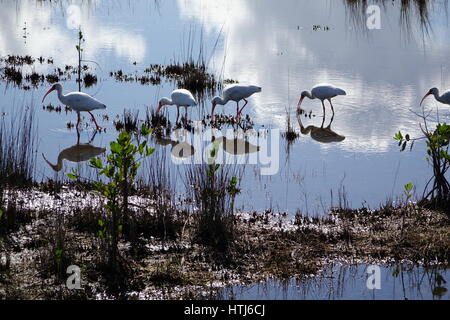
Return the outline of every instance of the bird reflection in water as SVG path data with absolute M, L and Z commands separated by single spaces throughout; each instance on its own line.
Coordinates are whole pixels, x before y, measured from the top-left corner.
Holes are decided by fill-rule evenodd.
M 77 129 L 77 135 L 78 137 L 76 145 L 70 147 L 65 149 L 59 153 L 57 160 L 57 164 L 53 164 L 42 154 L 43 158 L 52 169 L 56 172 L 62 171 L 63 165 L 63 160 L 78 163 L 87 161 L 102 154 L 106 152 L 106 149 L 104 148 L 93 146 L 92 143 L 95 137 L 96 131 L 88 143 L 84 144 L 79 142 L 79 133 Z
M 322 123 L 320 127 L 318 127 L 311 125 L 305 128 L 301 120 L 302 115 L 305 111 L 301 109 L 297 109 L 297 118 L 301 131 L 302 135 L 310 135 L 312 139 L 318 142 L 323 143 L 337 143 L 341 142 L 345 140 L 345 136 L 340 135 L 335 132 L 330 128 L 334 120 L 334 113 L 329 124 L 327 127 L 324 127 L 325 121 L 325 117 L 323 118 Z
M 172 146 L 171 151 L 172 156 L 176 158 L 183 159 L 187 159 L 191 157 L 195 154 L 195 148 L 191 145 L 186 142 L 183 142 L 175 141 L 171 139 L 162 137 L 158 137 L 157 139 L 156 137 L 156 143 L 162 146 L 168 146 L 168 145 Z
M 222 146 L 222 149 L 227 153 L 234 155 L 243 155 L 247 154 L 256 153 L 260 151 L 260 147 L 253 144 L 249 142 L 244 139 L 237 138 L 233 139 L 228 139 L 225 137 L 213 137 L 212 140 L 213 143 L 217 143 Z

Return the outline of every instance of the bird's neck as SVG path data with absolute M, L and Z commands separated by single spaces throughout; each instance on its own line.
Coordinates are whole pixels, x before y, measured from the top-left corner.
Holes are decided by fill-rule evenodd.
M 436 100 L 443 103 L 447 103 L 444 101 L 443 101 L 440 95 L 439 90 L 435 90 L 433 94 Z
M 55 165 L 53 164 L 45 158 L 45 157 L 43 154 L 44 159 L 51 168 L 56 172 L 57 172 L 61 171 L 63 163 L 63 158 L 60 153 L 60 155 L 58 157 L 58 163 Z
M 57 91 L 58 98 L 61 102 L 65 103 L 66 98 L 64 94 L 63 96 L 63 92 L 62 88 L 58 88 Z
M 217 104 L 222 105 L 228 104 L 227 103 L 231 100 L 227 97 L 219 97 L 219 102 L 218 100 Z
M 316 98 L 312 95 L 312 93 L 308 91 L 304 91 L 302 94 L 302 96 L 307 97 L 310 99 L 312 99 L 312 100 Z

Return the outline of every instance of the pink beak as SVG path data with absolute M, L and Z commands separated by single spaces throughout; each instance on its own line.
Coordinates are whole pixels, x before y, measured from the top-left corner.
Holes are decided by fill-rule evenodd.
M 303 99 L 304 101 L 305 96 L 303 96 L 299 99 L 298 106 L 299 107 L 300 107 L 302 103 Z
M 52 87 L 44 96 L 42 100 L 42 104 L 43 103 L 47 95 L 51 93 L 51 92 L 55 90 L 56 89 Z
M 161 109 L 163 106 L 162 104 L 159 104 L 158 109 L 157 107 L 156 113 L 159 113 Z
M 430 92 L 426 94 L 421 101 L 420 106 L 421 106 L 424 100 L 430 95 L 432 94 Z

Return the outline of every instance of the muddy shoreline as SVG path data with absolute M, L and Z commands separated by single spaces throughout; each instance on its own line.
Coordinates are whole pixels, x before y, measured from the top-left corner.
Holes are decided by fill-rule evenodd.
M 445 213 L 428 209 L 411 203 L 398 208 L 387 206 L 378 210 L 366 210 L 333 209 L 320 218 L 315 218 L 298 215 L 291 217 L 269 211 L 258 213 L 236 213 L 234 217 L 235 234 L 233 244 L 225 254 L 219 254 L 211 248 L 194 242 L 195 214 L 176 209 L 173 222 L 180 227 L 174 236 L 165 238 L 151 235 L 152 231 L 143 227 L 136 229 L 138 234 L 132 241 L 122 238 L 119 247 L 121 255 L 129 269 L 126 290 L 117 296 L 108 292 L 104 273 L 99 266 L 99 253 L 101 247 L 97 233 L 96 221 L 103 213 L 103 200 L 91 191 L 74 190 L 72 185 L 63 186 L 58 192 L 52 192 L 44 185 L 27 190 L 6 191 L 6 217 L 14 215 L 17 225 L 11 225 L 1 243 L 0 298 L 8 299 L 215 299 L 219 290 L 227 286 L 255 283 L 271 279 L 305 278 L 320 277 L 323 269 L 331 263 L 374 263 L 382 265 L 392 265 L 406 261 L 416 265 L 437 265 L 448 267 L 450 255 L 450 227 L 449 218 Z M 139 223 L 155 214 L 154 200 L 142 195 L 130 197 L 131 209 Z M 66 285 L 66 265 L 78 265 L 81 269 L 82 290 L 67 290 Z

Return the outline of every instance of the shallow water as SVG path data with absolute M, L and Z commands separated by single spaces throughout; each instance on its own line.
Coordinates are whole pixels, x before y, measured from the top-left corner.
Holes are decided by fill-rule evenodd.
M 446 300 L 450 298 L 445 282 L 450 281 L 450 272 L 423 268 L 413 268 L 403 267 L 402 271 L 398 266 L 390 267 L 381 267 L 379 289 L 367 288 L 368 278 L 367 265 L 348 266 L 344 265 L 336 265 L 325 270 L 323 274 L 317 278 L 299 281 L 295 280 L 278 281 L 270 280 L 264 283 L 228 288 L 221 291 L 220 296 L 224 299 L 249 300 L 406 300 L 439 299 Z M 372 283 L 370 278 L 368 283 Z
M 331 129 L 346 139 L 340 142 L 322 143 L 303 135 L 289 147 L 283 138 L 279 137 L 279 169 L 275 175 L 261 176 L 261 165 L 246 165 L 238 203 L 242 210 L 263 210 L 270 208 L 294 214 L 298 209 L 305 213 L 321 215 L 330 205 L 338 203 L 338 193 L 344 191 L 351 207 L 367 206 L 376 207 L 390 198 L 401 197 L 404 183 L 413 182 L 419 195 L 431 172 L 425 161 L 424 144 L 417 144 L 412 152 L 400 153 L 392 135 L 400 130 L 419 135 L 418 118 L 409 109 L 418 112 L 420 99 L 431 86 L 446 87 L 449 45 L 448 38 L 447 8 L 444 1 L 429 1 L 429 33 L 425 32 L 415 8 L 411 8 L 408 28 L 401 18 L 398 2 L 381 8 L 382 29 L 370 31 L 364 27 L 365 17 L 342 1 L 308 1 L 286 0 L 281 2 L 255 0 L 239 1 L 173 1 L 119 1 L 73 2 L 1 1 L 0 56 L 25 55 L 51 57 L 55 63 L 23 67 L 41 72 L 50 72 L 56 67 L 76 64 L 77 23 L 81 23 L 85 39 L 83 54 L 99 80 L 93 88 L 83 89 L 108 105 L 108 110 L 94 113 L 108 132 L 96 135 L 92 145 L 104 148 L 117 135 L 111 121 L 125 109 L 137 110 L 143 118 L 147 108 L 155 108 L 159 98 L 170 94 L 175 84 L 163 81 L 160 86 L 116 82 L 108 73 L 120 69 L 127 73 L 141 72 L 152 63 L 165 64 L 173 60 L 182 61 L 192 55 L 196 58 L 201 47 L 210 70 L 222 78 L 262 86 L 264 91 L 253 96 L 246 111 L 252 117 L 256 129 L 286 129 L 286 110 L 290 110 L 296 130 L 295 108 L 301 91 L 309 89 L 316 83 L 328 82 L 347 90 L 347 96 L 334 99 L 336 113 Z M 74 113 L 52 113 L 42 110 L 41 98 L 51 85 L 47 85 L 25 91 L 1 81 L 0 86 L 0 109 L 10 115 L 27 106 L 34 108 L 38 122 L 38 165 L 35 175 L 37 180 L 55 178 L 55 174 L 43 159 L 42 152 L 50 162 L 56 163 L 59 152 L 76 144 L 76 131 L 67 129 L 66 123 L 77 121 Z M 316 117 L 302 119 L 305 125 L 321 126 L 321 102 L 306 100 L 303 105 L 307 112 L 312 111 Z M 210 112 L 210 103 L 202 101 L 199 109 L 190 111 L 191 119 L 196 120 Z M 177 185 L 183 178 L 183 167 L 170 162 Z M 77 84 L 74 78 L 62 83 L 67 91 L 77 91 Z M 81 142 L 88 142 L 92 134 L 92 125 L 81 133 Z M 60 178 L 76 164 L 64 160 L 64 169 L 58 174 Z M 441 105 L 439 109 L 441 119 L 449 117 L 450 111 Z M 231 102 L 222 110 L 234 115 L 235 106 Z M 46 103 L 59 104 L 55 94 L 47 98 Z M 439 105 L 430 98 L 426 105 L 435 109 Z M 174 120 L 176 112 L 171 109 L 165 112 Z M 265 141 L 251 140 L 265 149 Z M 109 115 L 109 121 L 101 120 L 104 114 Z M 157 147 L 164 152 L 170 152 L 169 148 Z M 325 126 L 330 120 L 329 109 Z

